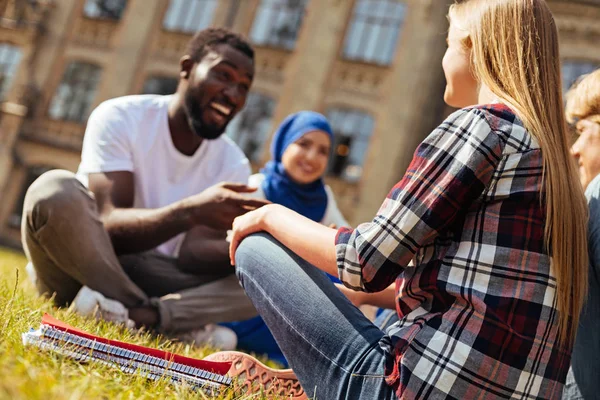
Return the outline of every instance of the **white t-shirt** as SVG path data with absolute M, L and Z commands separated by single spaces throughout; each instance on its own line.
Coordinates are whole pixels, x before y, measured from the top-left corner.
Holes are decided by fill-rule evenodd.
M 326 211 L 323 218 L 320 222 L 324 225 L 329 226 L 334 223 L 338 228 L 343 227 L 350 227 L 350 226 L 337 206 L 334 195 L 331 189 L 328 185 L 325 185 L 325 189 L 327 194 L 328 200 Z M 257 188 L 257 190 L 249 195 L 253 198 L 262 199 L 267 199 L 262 188 L 262 183 L 266 177 L 261 172 L 253 175 L 249 178 L 248 185 Z
M 250 173 L 249 162 L 241 150 L 227 137 L 223 135 L 216 140 L 203 140 L 201 145 L 192 156 L 181 154 L 173 144 L 168 125 L 168 106 L 171 96 L 139 95 L 111 99 L 99 105 L 92 113 L 89 119 L 84 137 L 81 162 L 77 174 L 78 179 L 87 187 L 89 173 L 120 171 L 131 171 L 134 175 L 134 208 L 160 208 L 200 192 L 213 185 L 223 181 L 247 183 Z M 185 234 L 181 234 L 157 247 L 161 253 L 175 257 Z

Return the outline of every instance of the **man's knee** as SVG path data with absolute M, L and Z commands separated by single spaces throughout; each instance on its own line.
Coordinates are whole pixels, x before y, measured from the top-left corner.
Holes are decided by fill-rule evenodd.
M 91 198 L 86 189 L 77 179 L 73 173 L 65 170 L 52 170 L 41 175 L 28 189 L 25 197 L 23 209 L 24 217 L 24 221 L 28 221 L 34 229 L 38 229 L 47 223 L 50 215 L 58 219 L 63 219 L 76 220 L 79 214 L 84 207 L 89 207 Z

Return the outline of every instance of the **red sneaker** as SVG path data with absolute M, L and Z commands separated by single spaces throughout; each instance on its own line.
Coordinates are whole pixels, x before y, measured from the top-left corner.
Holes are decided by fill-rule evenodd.
M 277 398 L 283 398 L 293 400 L 307 400 L 307 397 L 296 376 L 291 369 L 287 369 L 279 370 L 268 367 L 253 357 L 244 353 L 233 351 L 224 351 L 211 354 L 203 360 L 226 362 L 231 362 L 232 366 L 226 375 L 234 379 L 235 384 L 238 389 L 244 390 L 248 393 L 260 393 L 261 391 L 268 396 L 280 396 Z

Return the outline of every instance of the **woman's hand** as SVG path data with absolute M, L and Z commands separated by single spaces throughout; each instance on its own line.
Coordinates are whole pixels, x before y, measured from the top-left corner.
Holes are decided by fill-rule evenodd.
M 238 217 L 233 221 L 233 230 L 229 249 L 230 263 L 235 266 L 235 253 L 242 240 L 247 236 L 255 232 L 264 231 L 270 234 L 284 246 L 305 260 L 323 271 L 333 275 L 337 275 L 337 269 L 335 241 L 336 231 L 311 220 L 283 206 L 276 204 L 269 204 Z
M 232 232 L 230 237 L 229 254 L 231 265 L 235 265 L 235 253 L 242 240 L 247 236 L 253 233 L 265 230 L 265 223 L 264 219 L 269 210 L 276 205 L 270 204 L 235 218 L 233 222 Z

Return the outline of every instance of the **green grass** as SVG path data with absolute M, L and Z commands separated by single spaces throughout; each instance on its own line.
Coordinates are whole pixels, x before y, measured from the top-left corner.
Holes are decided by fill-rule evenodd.
M 21 334 L 32 328 L 38 329 L 43 313 L 47 312 L 71 325 L 100 336 L 156 348 L 200 359 L 213 351 L 207 348 L 200 349 L 178 343 L 147 333 L 134 333 L 114 324 L 84 318 L 65 309 L 56 309 L 49 300 L 38 297 L 25 272 L 26 259 L 21 254 L 0 248 L 0 399 L 66 399 L 70 400 L 85 399 L 165 399 L 169 398 L 190 399 L 200 399 L 207 398 L 204 394 L 181 385 L 175 385 L 165 381 L 154 382 L 139 376 L 126 374 L 116 369 L 94 363 L 79 363 L 64 357 L 22 345 Z M 218 398 L 225 399 L 235 399 L 256 400 L 265 398 L 260 395 L 244 395 L 230 390 Z

